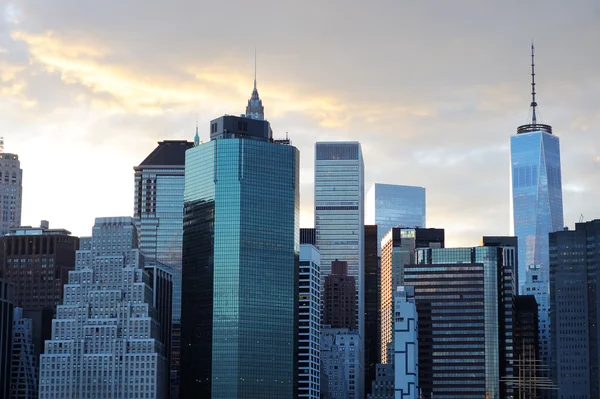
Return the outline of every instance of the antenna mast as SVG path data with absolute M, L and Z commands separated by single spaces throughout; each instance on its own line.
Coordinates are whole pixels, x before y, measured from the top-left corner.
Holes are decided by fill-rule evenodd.
M 536 111 L 537 103 L 535 97 L 536 92 L 535 91 L 535 73 L 534 50 L 534 43 L 532 40 L 531 51 L 531 57 L 532 61 L 531 66 L 532 70 L 531 74 L 532 82 L 531 80 L 532 92 L 532 100 L 531 104 L 532 110 L 532 123 L 534 126 L 537 122 Z

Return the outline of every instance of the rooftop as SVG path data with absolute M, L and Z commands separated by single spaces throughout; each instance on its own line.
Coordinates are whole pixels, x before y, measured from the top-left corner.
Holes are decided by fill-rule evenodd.
M 185 151 L 194 146 L 194 142 L 189 142 L 185 140 L 166 140 L 164 141 L 158 142 L 158 147 L 144 159 L 140 165 L 134 168 L 135 169 L 151 166 L 183 167 L 185 164 Z

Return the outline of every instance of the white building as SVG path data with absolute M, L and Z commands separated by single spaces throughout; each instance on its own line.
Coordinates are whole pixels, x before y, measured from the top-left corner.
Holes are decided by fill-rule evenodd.
M 520 291 L 520 295 L 533 295 L 538 303 L 538 319 L 539 355 L 543 365 L 547 367 L 551 367 L 551 362 L 550 349 L 551 345 L 550 338 L 550 325 L 549 302 L 549 282 L 544 276 L 548 275 L 542 272 L 540 265 L 528 265 L 526 269 L 526 280 Z
M 26 399 L 37 398 L 38 386 L 38 372 L 33 340 L 33 330 L 32 319 L 27 318 L 23 318 L 23 308 L 14 308 L 13 328 L 10 385 L 10 399 Z
M 0 236 L 10 232 L 11 228 L 20 226 L 21 222 L 22 188 L 22 171 L 18 155 L 4 152 L 4 141 L 0 137 Z
M 320 332 L 321 328 L 320 317 L 321 304 L 320 299 L 320 253 L 312 244 L 300 244 L 299 275 L 299 332 L 298 337 L 299 341 L 298 348 L 298 398 L 315 399 L 320 399 Z
M 152 306 L 152 291 L 147 273 L 143 268 L 143 258 L 137 248 L 136 230 L 132 218 L 126 217 L 96 218 L 91 238 L 82 238 L 76 258 L 76 270 L 69 273 L 69 283 L 65 285 L 63 303 L 57 307 L 57 313 L 52 327 L 52 340 L 45 342 L 45 354 L 41 355 L 39 398 L 118 399 L 132 398 L 159 399 L 167 397 L 168 375 L 164 346 L 157 338 L 160 333 L 155 310 Z
M 363 353 L 361 339 L 357 332 L 344 328 L 331 328 L 325 325 L 321 332 L 321 350 L 322 372 L 327 373 L 329 385 L 328 390 L 329 398 L 334 399 L 336 398 L 361 399 L 365 396 L 359 389 L 363 384 L 364 375 L 362 365 Z M 343 366 L 343 376 L 344 384 L 340 379 L 342 375 L 339 371 Z
M 394 296 L 394 358 L 395 380 L 395 399 L 418 399 L 418 338 L 417 334 L 418 330 L 418 318 L 414 293 L 414 287 L 408 286 L 398 286 Z

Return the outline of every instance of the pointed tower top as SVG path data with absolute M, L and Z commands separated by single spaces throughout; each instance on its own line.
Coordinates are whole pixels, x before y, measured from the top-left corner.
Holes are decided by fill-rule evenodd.
M 255 46 L 254 56 L 255 60 L 254 71 L 254 90 L 258 89 L 257 88 L 257 61 L 256 52 L 256 48 Z
M 254 87 L 252 92 L 251 97 L 248 101 L 248 106 L 247 104 L 245 116 L 248 118 L 260 120 L 264 120 L 264 108 L 262 104 L 262 101 L 259 96 L 257 88 L 256 69 L 257 71 L 256 53 L 256 49 L 255 47 L 254 83 Z
M 534 43 L 532 40 L 531 51 L 531 57 L 532 61 L 531 66 L 532 70 L 531 75 L 532 81 L 531 79 L 532 93 L 532 101 L 530 105 L 532 108 L 532 124 L 537 124 L 536 110 L 537 104 L 535 97 L 535 72 L 534 49 Z
M 196 129 L 196 130 L 194 138 L 194 146 L 198 146 L 200 142 L 199 135 L 198 123 L 198 119 L 197 118 Z

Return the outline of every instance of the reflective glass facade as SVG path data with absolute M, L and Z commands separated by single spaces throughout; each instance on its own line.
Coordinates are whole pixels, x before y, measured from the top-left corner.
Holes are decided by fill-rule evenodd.
M 548 233 L 563 229 L 563 211 L 560 154 L 559 138 L 551 134 L 551 129 L 542 125 L 531 125 L 532 127 L 543 126 L 538 130 L 525 129 L 526 126 L 519 129 L 520 133 L 511 137 L 512 196 L 514 235 L 518 237 L 519 243 L 519 258 L 518 287 L 519 291 L 525 282 L 527 266 L 533 264 L 540 265 L 542 272 L 548 273 Z
M 381 252 L 380 242 L 383 237 L 392 227 L 402 227 L 413 228 L 417 227 L 426 228 L 426 192 L 425 188 L 421 187 L 397 185 L 375 183 L 368 192 L 366 199 L 365 220 L 367 224 L 374 224 L 378 226 L 378 253 Z
M 265 141 L 236 138 L 225 138 L 211 141 L 188 150 L 186 154 L 184 209 L 182 309 L 182 399 L 199 398 L 290 398 L 296 395 L 296 358 L 298 307 L 299 207 L 299 153 L 295 147 Z

